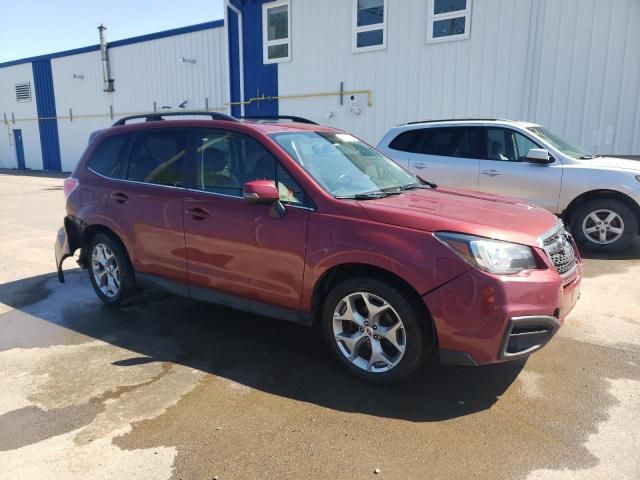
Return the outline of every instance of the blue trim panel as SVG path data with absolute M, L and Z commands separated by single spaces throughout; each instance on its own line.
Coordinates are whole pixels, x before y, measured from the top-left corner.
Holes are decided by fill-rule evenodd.
M 238 14 L 228 7 L 227 12 L 228 25 L 227 28 L 229 51 L 229 70 L 230 92 L 230 98 L 231 102 L 237 102 L 241 100 L 240 59 L 239 37 L 238 18 Z M 231 105 L 231 115 L 237 117 L 241 116 L 241 107 L 238 105 Z
M 224 20 L 218 20 L 154 33 L 153 33 L 110 42 L 107 44 L 111 48 L 149 41 L 162 38 L 184 34 L 199 31 L 224 27 Z M 48 54 L 26 58 L 0 63 L 0 68 L 42 60 L 46 60 L 101 50 L 99 44 L 85 47 Z
M 42 153 L 43 169 L 46 170 L 61 171 L 61 161 L 59 141 L 58 126 L 54 91 L 51 66 L 51 61 L 48 59 L 32 62 L 32 66 L 37 109 L 41 148 Z
M 244 3 L 242 7 L 243 16 L 244 90 L 245 99 L 256 97 L 259 91 L 260 96 L 278 96 L 278 64 L 263 64 L 262 3 L 268 3 L 274 0 L 259 0 L 251 3 Z M 272 101 L 254 102 L 245 106 L 245 115 L 249 116 L 256 115 L 274 116 L 279 114 L 278 100 Z

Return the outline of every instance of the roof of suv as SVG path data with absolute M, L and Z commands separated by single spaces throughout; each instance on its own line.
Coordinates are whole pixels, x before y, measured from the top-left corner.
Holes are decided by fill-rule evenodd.
M 485 124 L 489 123 L 490 124 L 504 125 L 515 124 L 524 127 L 540 126 L 534 123 L 520 120 L 499 119 L 493 118 L 460 118 L 456 119 L 443 119 L 435 120 L 413 121 L 398 125 L 396 127 L 418 126 L 422 125 L 427 126 L 442 125 L 476 124 L 480 123 Z

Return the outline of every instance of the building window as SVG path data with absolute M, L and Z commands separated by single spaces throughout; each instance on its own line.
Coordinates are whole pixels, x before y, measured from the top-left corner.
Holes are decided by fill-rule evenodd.
M 383 49 L 386 47 L 386 34 L 387 0 L 353 0 L 353 19 L 354 23 L 353 36 L 353 51 L 358 52 Z
M 455 40 L 469 39 L 471 4 L 472 0 L 428 0 L 429 6 L 429 17 L 427 41 L 431 43 L 441 42 Z
M 25 83 L 16 84 L 15 89 L 16 101 L 20 102 L 24 102 L 31 101 L 32 97 L 31 96 L 31 89 L 30 82 L 23 82 Z
M 291 31 L 290 18 L 290 6 L 288 0 L 281 0 L 279 1 L 263 4 L 263 60 L 265 64 L 282 62 L 291 60 L 290 29 Z

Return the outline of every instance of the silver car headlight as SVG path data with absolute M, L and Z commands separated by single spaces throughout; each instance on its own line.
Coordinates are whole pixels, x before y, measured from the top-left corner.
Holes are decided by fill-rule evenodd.
M 531 247 L 523 245 L 490 239 L 471 235 L 447 232 L 438 232 L 433 235 L 442 243 L 470 264 L 482 270 L 495 274 L 515 274 L 525 270 L 529 270 L 538 268 L 536 257 Z

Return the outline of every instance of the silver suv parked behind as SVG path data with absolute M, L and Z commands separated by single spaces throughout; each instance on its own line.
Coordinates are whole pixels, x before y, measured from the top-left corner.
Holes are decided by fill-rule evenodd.
M 599 156 L 587 152 L 566 142 L 540 125 L 518 121 L 502 120 L 468 120 L 464 119 L 407 123 L 391 129 L 380 141 L 378 149 L 424 179 L 438 184 L 515 197 L 541 206 L 563 218 L 569 225 L 577 242 L 588 249 L 609 252 L 620 251 L 628 247 L 639 232 L 640 206 L 640 161 Z

